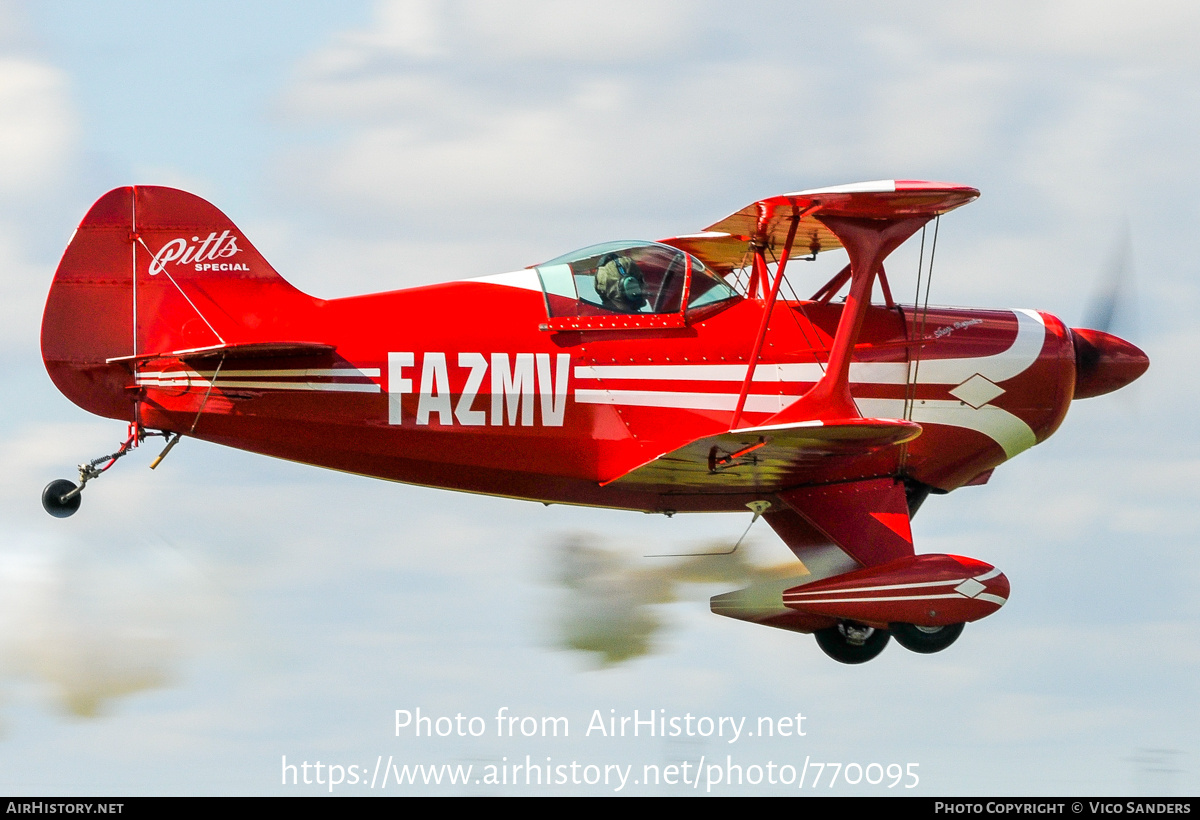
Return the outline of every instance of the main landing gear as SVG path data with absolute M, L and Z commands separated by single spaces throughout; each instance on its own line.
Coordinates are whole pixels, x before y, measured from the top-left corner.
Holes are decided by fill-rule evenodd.
M 111 467 L 119 459 L 135 448 L 147 438 L 159 436 L 168 440 L 164 451 L 149 465 L 153 470 L 181 438 L 179 434 L 165 431 L 148 431 L 136 423 L 130 423 L 127 438 L 116 452 L 97 458 L 79 466 L 79 485 L 67 479 L 58 479 L 49 483 L 42 492 L 42 504 L 47 513 L 57 518 L 70 517 L 80 508 L 83 490 L 89 480 L 97 478 Z
M 888 631 L 844 621 L 834 626 L 814 632 L 815 637 L 822 650 L 833 659 L 846 664 L 857 664 L 866 662 L 878 656 L 888 644 L 890 636 Z
M 873 659 L 879 655 L 887 645 L 890 637 L 895 637 L 899 644 L 910 651 L 926 654 L 938 652 L 950 646 L 961 634 L 964 627 L 962 623 L 933 627 L 920 626 L 907 623 L 893 623 L 887 631 L 843 620 L 834 626 L 816 631 L 814 635 L 820 648 L 833 659 L 845 664 L 859 664 Z
M 892 623 L 889 631 L 900 645 L 913 652 L 928 654 L 939 652 L 953 644 L 961 634 L 965 625 L 960 623 L 934 627 L 923 626 L 906 623 Z

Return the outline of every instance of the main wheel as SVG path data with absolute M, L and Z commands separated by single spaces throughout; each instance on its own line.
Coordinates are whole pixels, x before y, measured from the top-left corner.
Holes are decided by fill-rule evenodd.
M 65 518 L 74 514 L 81 506 L 82 494 L 78 493 L 64 501 L 63 497 L 76 489 L 76 485 L 69 480 L 59 479 L 49 483 L 43 491 L 41 499 L 44 509 L 51 515 L 57 518 Z
M 891 633 L 900 645 L 911 651 L 924 654 L 932 654 L 943 650 L 953 644 L 962 633 L 965 624 L 961 623 L 935 627 L 920 626 L 908 623 L 894 623 L 890 625 Z
M 881 653 L 886 646 L 890 637 L 888 631 L 846 622 L 841 622 L 835 626 L 817 631 L 814 635 L 821 649 L 833 659 L 845 664 L 858 664 L 871 660 Z

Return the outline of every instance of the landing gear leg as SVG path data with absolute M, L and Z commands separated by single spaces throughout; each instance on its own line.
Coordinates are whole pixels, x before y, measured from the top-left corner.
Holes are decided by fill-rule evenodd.
M 42 495 L 42 504 L 47 513 L 58 518 L 65 518 L 74 514 L 81 506 L 81 494 L 88 481 L 98 477 L 110 468 L 119 459 L 135 448 L 147 437 L 158 436 L 169 437 L 169 433 L 162 431 L 149 433 L 136 422 L 130 422 L 128 436 L 117 451 L 79 465 L 79 486 L 68 480 L 60 479 L 50 482 L 44 489 Z M 158 463 L 174 443 L 172 440 L 154 465 Z
M 814 635 L 821 649 L 833 659 L 845 664 L 858 664 L 871 660 L 881 653 L 886 646 L 890 637 L 888 631 L 843 621 L 832 627 L 817 631 Z

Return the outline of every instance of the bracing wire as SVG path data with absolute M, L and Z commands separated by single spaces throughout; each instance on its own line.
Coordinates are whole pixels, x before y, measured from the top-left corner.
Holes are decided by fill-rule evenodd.
M 924 272 L 925 249 L 927 226 L 922 226 L 916 282 L 916 290 L 914 296 L 911 326 L 910 351 L 915 347 L 919 352 L 918 315 L 920 302 L 921 288 Z M 911 420 L 913 402 L 915 395 L 915 379 L 913 378 L 912 363 L 911 359 L 914 354 L 910 353 L 910 358 L 906 380 L 903 419 Z
M 928 268 L 924 267 L 926 227 L 922 228 L 921 244 L 919 255 L 918 272 L 914 302 L 913 330 L 909 371 L 910 377 L 906 383 L 904 410 L 904 419 L 911 422 L 915 407 L 920 364 L 925 342 L 925 329 L 928 313 L 930 292 L 940 221 L 940 215 L 934 219 L 934 230 L 930 250 Z M 902 472 L 908 455 L 908 447 L 906 443 L 901 450 L 900 467 Z M 925 287 L 924 299 L 920 298 L 923 278 Z
M 789 312 L 809 348 L 815 352 L 819 350 L 827 354 L 828 352 L 823 344 L 821 344 L 819 334 L 817 334 L 815 343 L 809 334 L 809 330 L 796 317 L 793 311 Z M 812 323 L 804 307 L 789 279 L 785 275 L 783 283 L 792 294 L 792 298 L 803 315 L 810 328 L 812 327 Z M 826 366 L 824 361 L 817 360 L 823 374 Z M 778 264 L 778 260 L 774 258 L 776 265 Z
M 180 294 L 187 302 L 219 341 L 222 345 L 227 344 L 225 340 L 187 294 L 174 279 L 167 270 L 163 267 L 161 272 L 166 275 L 168 279 Z M 139 235 L 137 242 L 143 245 L 147 252 L 151 254 L 152 260 L 154 255 Z

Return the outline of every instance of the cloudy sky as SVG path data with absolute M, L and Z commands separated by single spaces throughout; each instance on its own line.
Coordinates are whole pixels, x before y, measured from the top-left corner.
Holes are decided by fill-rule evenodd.
M 633 766 L 719 760 L 748 765 L 917 764 L 919 794 L 1196 793 L 1199 789 L 1200 574 L 1193 547 L 1200 520 L 1200 447 L 1190 411 L 1200 398 L 1192 352 L 1200 343 L 1197 264 L 1190 248 L 1198 218 L 1200 103 L 1200 9 L 1192 2 L 1039 2 L 895 4 L 636 2 L 82 2 L 2 2 L 0 17 L 0 487 L 0 791 L 45 794 L 294 794 L 327 791 L 328 785 L 283 786 L 284 764 L 336 764 L 366 780 L 378 763 L 495 766 L 523 763 Z M 1152 370 L 1129 391 L 1077 405 L 1056 437 L 998 470 L 989 485 L 929 500 L 914 523 L 919 551 L 969 554 L 1002 567 L 1014 585 L 1011 603 L 936 657 L 891 649 L 861 668 L 833 664 L 810 638 L 711 616 L 706 598 L 791 555 L 763 524 L 751 530 L 746 562 L 698 571 L 641 556 L 736 540 L 749 516 L 659 518 L 466 496 L 316 471 L 186 440 L 154 474 L 143 449 L 89 489 L 80 515 L 50 520 L 37 503 L 42 485 L 116 446 L 124 428 L 77 410 L 48 382 L 37 349 L 41 308 L 59 255 L 92 200 L 130 182 L 185 187 L 222 207 L 291 282 L 318 296 L 338 296 L 512 270 L 597 241 L 691 233 L 760 197 L 807 187 L 886 177 L 953 180 L 981 188 L 981 200 L 943 220 L 933 298 L 941 303 L 1043 308 L 1079 324 L 1107 269 L 1127 252 L 1133 276 L 1116 328 L 1150 353 Z M 610 738 L 585 733 L 593 715 L 633 715 L 804 718 L 804 737 Z M 613 784 L 526 787 L 520 786 L 336 786 L 340 793 L 613 793 Z M 426 738 L 394 727 L 396 709 L 487 720 L 483 737 Z M 496 737 L 496 713 L 569 719 L 569 738 Z M 704 787 L 627 785 L 629 793 L 703 793 Z

